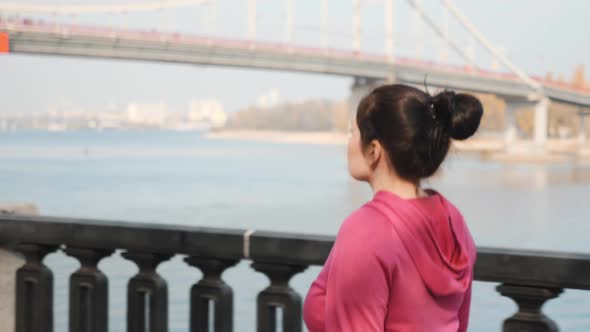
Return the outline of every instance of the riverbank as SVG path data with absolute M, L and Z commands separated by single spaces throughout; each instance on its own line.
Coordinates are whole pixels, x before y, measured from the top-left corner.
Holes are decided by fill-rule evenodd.
M 590 160 L 590 146 L 579 149 L 577 139 L 552 139 L 547 142 L 546 152 L 536 152 L 530 141 L 516 141 L 510 152 L 506 151 L 504 140 L 500 137 L 491 137 L 477 135 L 465 141 L 453 141 L 452 150 L 463 153 L 479 154 L 485 159 L 503 162 L 530 163 L 554 163 L 569 162 L 573 160 L 580 161 Z M 207 139 L 221 140 L 228 140 L 251 141 L 271 143 L 325 145 L 345 145 L 348 141 L 348 134 L 341 132 L 315 132 L 281 131 L 231 130 L 212 131 L 206 134 Z
M 263 131 L 249 130 L 224 130 L 222 131 L 214 131 L 207 133 L 206 137 L 209 139 L 234 140 L 253 141 L 273 143 L 311 144 L 326 145 L 343 145 L 347 143 L 348 138 L 346 133 L 338 132 L 317 132 L 283 131 L 271 131 L 267 130 Z

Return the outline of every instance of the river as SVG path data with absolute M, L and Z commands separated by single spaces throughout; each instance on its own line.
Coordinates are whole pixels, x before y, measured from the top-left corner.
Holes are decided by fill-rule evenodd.
M 0 201 L 36 203 L 43 214 L 173 224 L 258 229 L 335 235 L 340 224 L 348 214 L 372 197 L 368 186 L 351 180 L 347 174 L 345 145 L 278 144 L 229 140 L 209 140 L 197 132 L 140 132 L 67 132 L 53 133 L 31 132 L 0 133 Z M 502 164 L 452 152 L 442 170 L 425 184 L 442 192 L 463 212 L 477 244 L 485 246 L 581 252 L 590 253 L 590 203 L 590 168 L 569 164 Z M 224 278 L 235 290 L 235 331 L 255 331 L 255 295 L 269 283 L 265 277 L 251 269 L 245 260 L 224 274 Z M 160 266 L 159 271 L 169 282 L 170 302 L 170 331 L 186 331 L 188 327 L 188 290 L 200 277 L 198 270 L 187 267 L 179 256 Z M 517 309 L 513 302 L 495 292 L 495 284 L 475 282 L 471 322 L 471 331 L 499 331 L 501 322 Z M 544 309 L 565 331 L 590 331 L 590 292 L 567 291 L 557 299 L 549 302 Z M 136 270 L 133 264 L 118 258 L 102 260 L 100 267 L 109 277 L 110 299 L 110 331 L 125 331 L 125 284 Z M 46 262 L 54 271 L 55 289 L 56 332 L 67 331 L 67 282 L 69 275 L 78 265 L 75 260 L 57 252 L 47 257 Z M 293 278 L 292 285 L 303 296 L 320 269 L 314 266 Z

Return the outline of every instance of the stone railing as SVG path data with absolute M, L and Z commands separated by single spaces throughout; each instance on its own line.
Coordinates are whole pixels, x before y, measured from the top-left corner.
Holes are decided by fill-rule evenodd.
M 11 252 L 20 253 L 25 257 L 25 263 L 11 276 L 0 275 L 0 278 L 16 278 L 15 328 L 16 332 L 51 332 L 53 324 L 53 272 L 42 262 L 47 254 L 60 250 L 79 261 L 81 266 L 70 277 L 69 320 L 70 332 L 106 332 L 108 328 L 107 277 L 97 267 L 100 260 L 111 255 L 116 250 L 123 250 L 123 257 L 138 266 L 139 272 L 129 280 L 127 288 L 127 331 L 132 332 L 167 332 L 168 315 L 168 294 L 166 281 L 155 271 L 158 265 L 176 255 L 184 255 L 187 265 L 200 269 L 204 276 L 190 290 L 190 332 L 208 331 L 211 323 L 215 332 L 233 331 L 233 289 L 221 277 L 224 271 L 242 260 L 251 260 L 253 269 L 270 278 L 270 285 L 258 293 L 256 325 L 259 332 L 277 331 L 277 309 L 282 311 L 282 332 L 297 332 L 302 330 L 301 296 L 288 285 L 291 278 L 311 265 L 322 265 L 326 258 L 334 241 L 334 237 L 256 231 L 116 222 L 62 218 L 0 215 L 0 244 Z M 503 331 L 558 331 L 557 325 L 540 311 L 543 303 L 558 296 L 564 288 L 590 290 L 590 255 L 522 251 L 501 249 L 479 248 L 475 276 L 476 280 L 499 283 L 497 292 L 514 300 L 518 305 L 519 311 L 504 322 Z

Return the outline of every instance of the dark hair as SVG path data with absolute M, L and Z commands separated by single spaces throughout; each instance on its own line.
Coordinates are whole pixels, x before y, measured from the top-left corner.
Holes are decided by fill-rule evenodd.
M 404 179 L 417 183 L 421 179 L 426 178 L 434 174 L 447 155 L 452 139 L 463 140 L 468 138 L 474 134 L 478 128 L 483 114 L 483 108 L 481 102 L 472 95 L 452 92 L 447 90 L 432 96 L 416 88 L 398 84 L 378 86 L 359 103 L 356 119 L 360 131 L 362 147 L 368 146 L 372 140 L 378 140 L 384 148 L 397 174 Z

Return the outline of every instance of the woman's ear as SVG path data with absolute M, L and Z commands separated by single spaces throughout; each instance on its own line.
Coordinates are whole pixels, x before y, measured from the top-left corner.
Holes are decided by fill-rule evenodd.
M 379 141 L 375 139 L 376 140 L 372 140 L 369 146 L 368 152 L 367 156 L 369 165 L 370 165 L 371 169 L 375 169 L 377 166 L 379 162 L 382 157 L 383 149 Z

